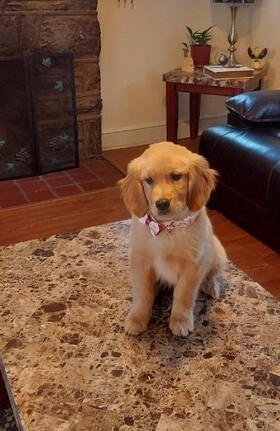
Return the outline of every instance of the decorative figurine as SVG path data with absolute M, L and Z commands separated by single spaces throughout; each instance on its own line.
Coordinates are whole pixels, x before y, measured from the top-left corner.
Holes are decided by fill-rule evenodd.
M 184 57 L 183 64 L 181 68 L 181 70 L 188 73 L 192 73 L 194 70 L 195 69 L 193 60 L 190 53 L 189 47 L 185 47 L 184 50 Z
M 222 66 L 225 66 L 226 65 L 228 61 L 228 56 L 223 52 L 218 53 L 215 57 L 215 59 L 217 63 L 218 64 Z
M 262 60 L 266 55 L 268 51 L 267 48 L 265 48 L 260 51 L 259 47 L 255 47 L 252 50 L 250 46 L 248 49 L 248 53 L 249 57 L 253 60 L 252 63 L 252 68 L 256 70 L 258 70 L 262 68 L 262 66 L 260 60 Z

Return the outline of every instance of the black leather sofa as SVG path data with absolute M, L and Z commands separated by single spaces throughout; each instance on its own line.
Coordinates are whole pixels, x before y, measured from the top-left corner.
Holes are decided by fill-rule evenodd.
M 212 195 L 209 203 L 210 207 L 215 208 L 244 229 L 280 253 L 280 90 L 262 90 L 241 94 L 226 100 L 226 106 L 228 110 L 228 124 L 209 128 L 203 132 L 200 140 L 199 151 L 209 162 L 211 167 L 215 168 L 221 175 L 216 190 Z

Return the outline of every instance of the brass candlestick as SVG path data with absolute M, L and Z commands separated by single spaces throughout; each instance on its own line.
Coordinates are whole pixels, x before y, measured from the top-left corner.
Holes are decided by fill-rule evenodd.
M 238 37 L 236 29 L 236 16 L 238 8 L 235 4 L 230 6 L 231 14 L 231 24 L 230 31 L 228 35 L 228 41 L 230 44 L 228 50 L 230 54 L 229 55 L 228 61 L 226 65 L 228 67 L 235 67 L 238 63 L 236 59 L 235 54 L 236 49 L 235 45 L 237 41 Z

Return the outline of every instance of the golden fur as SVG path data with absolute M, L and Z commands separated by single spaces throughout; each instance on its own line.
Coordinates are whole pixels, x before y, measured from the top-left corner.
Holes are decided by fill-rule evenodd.
M 226 254 L 221 244 L 213 233 L 212 226 L 206 212 L 205 205 L 215 185 L 217 172 L 209 168 L 208 162 L 201 156 L 193 153 L 181 146 L 168 142 L 163 142 L 151 145 L 141 156 L 130 162 L 127 175 L 119 184 L 125 205 L 132 215 L 132 244 L 131 259 L 133 304 L 126 319 L 125 328 L 127 333 L 136 335 L 146 330 L 151 316 L 153 303 L 156 295 L 156 281 L 163 280 L 174 287 L 173 302 L 169 326 L 173 334 L 179 336 L 187 336 L 193 329 L 193 310 L 200 285 L 205 292 L 214 297 L 219 296 L 219 284 L 216 276 L 223 268 L 226 261 Z M 153 238 L 148 226 L 140 223 L 138 219 L 147 213 L 160 222 L 177 221 L 184 219 L 193 212 L 197 212 L 197 216 L 190 226 L 177 228 L 169 232 L 165 230 Z

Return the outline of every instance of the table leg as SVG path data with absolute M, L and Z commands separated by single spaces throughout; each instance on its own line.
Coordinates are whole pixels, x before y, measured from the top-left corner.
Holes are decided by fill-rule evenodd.
M 177 142 L 178 120 L 178 94 L 176 90 L 176 84 L 171 82 L 167 82 L 166 85 L 166 125 L 167 129 L 166 132 L 166 136 L 167 140 L 175 143 Z
M 258 91 L 262 89 L 262 81 L 264 80 L 260 79 L 259 82 L 258 86 L 255 91 Z
M 190 129 L 190 138 L 193 139 L 197 138 L 198 134 L 199 126 L 200 108 L 201 100 L 201 94 L 197 93 L 190 93 L 189 98 L 190 96 L 189 103 L 189 109 Z

